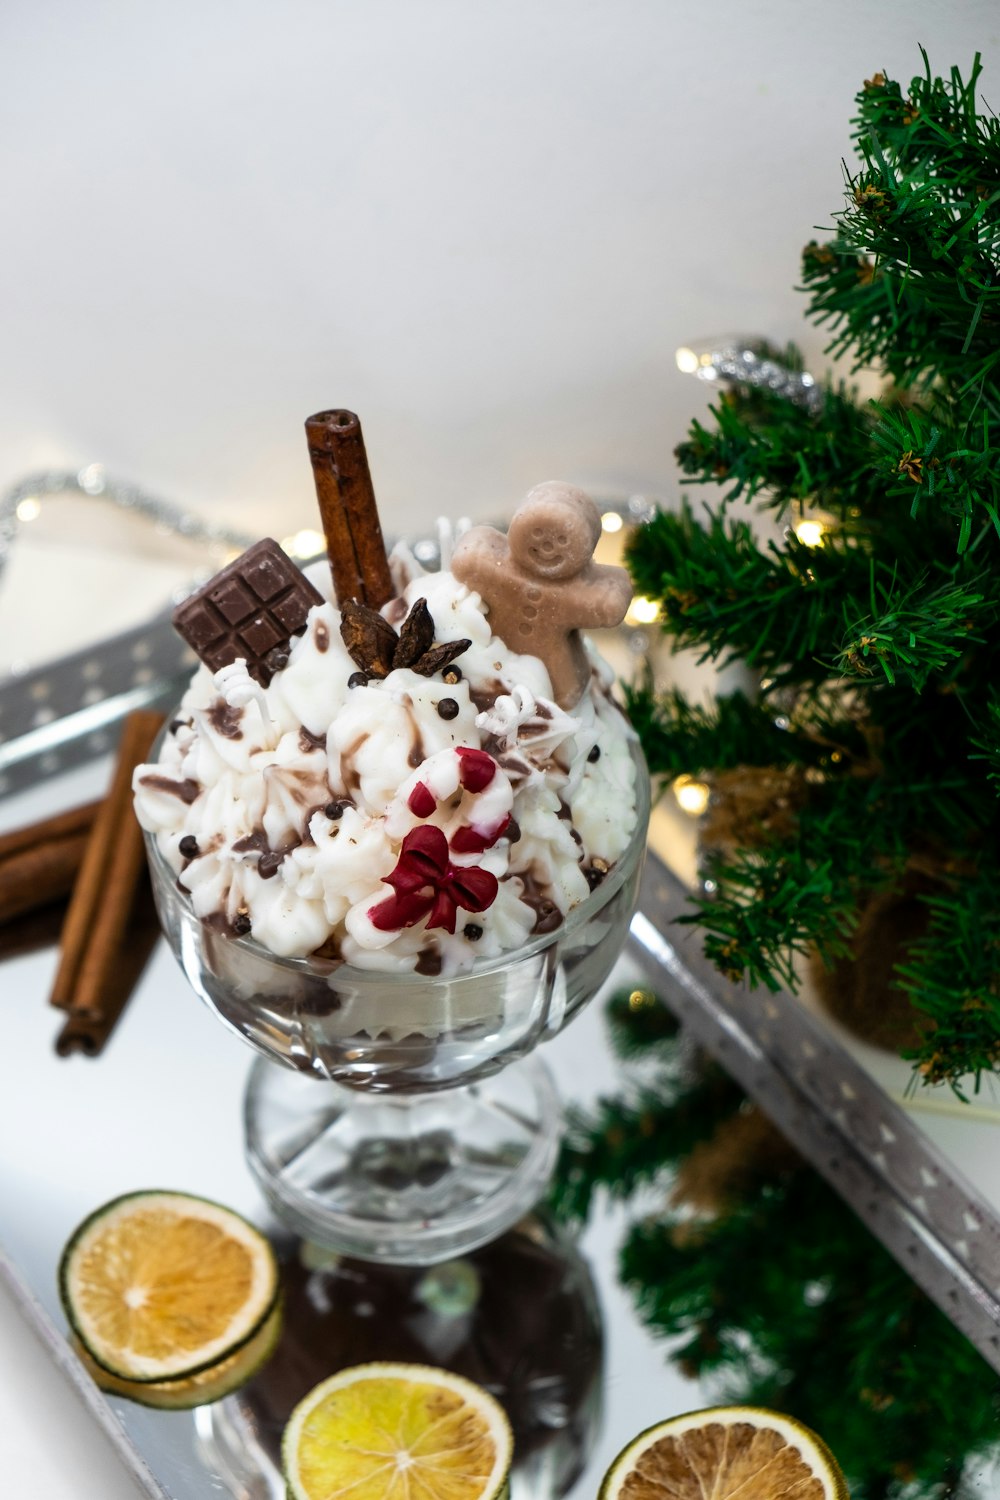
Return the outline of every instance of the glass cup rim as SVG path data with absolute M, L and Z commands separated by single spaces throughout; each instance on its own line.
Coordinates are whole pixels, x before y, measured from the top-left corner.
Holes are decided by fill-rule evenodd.
M 260 962 L 266 962 L 294 974 L 342 975 L 360 983 L 412 987 L 416 976 L 422 984 L 450 983 L 480 978 L 532 958 L 580 930 L 603 909 L 628 878 L 645 849 L 651 805 L 651 781 L 639 738 L 629 725 L 627 741 L 636 775 L 635 786 L 636 823 L 630 841 L 601 884 L 566 914 L 559 926 L 495 957 L 476 961 L 471 968 L 448 974 L 415 976 L 414 970 L 397 971 L 355 966 L 344 960 L 318 960 L 310 955 L 293 957 L 279 955 L 249 937 L 226 933 L 213 933 Z M 178 885 L 175 872 L 158 845 L 156 831 L 142 830 L 154 886 L 164 882 L 180 896 L 189 914 L 200 923 L 191 903 L 190 893 Z M 150 752 L 150 763 L 156 762 L 171 721 L 168 717 Z

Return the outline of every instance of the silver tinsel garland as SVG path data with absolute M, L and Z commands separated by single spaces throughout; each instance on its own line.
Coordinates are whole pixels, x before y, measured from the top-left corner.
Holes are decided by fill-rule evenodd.
M 256 538 L 246 533 L 203 519 L 173 502 L 163 499 L 137 485 L 109 477 L 101 464 L 93 463 L 77 471 L 47 470 L 29 475 L 6 490 L 0 499 L 0 574 L 4 569 L 20 528 L 50 498 L 74 494 L 104 500 L 114 506 L 146 517 L 164 534 L 171 534 L 221 547 L 243 550 Z
M 689 373 L 704 381 L 768 390 L 816 416 L 822 410 L 824 399 L 822 387 L 809 372 L 796 370 L 775 359 L 763 340 L 736 338 L 729 338 L 681 347 L 676 354 L 677 367 L 684 373 Z

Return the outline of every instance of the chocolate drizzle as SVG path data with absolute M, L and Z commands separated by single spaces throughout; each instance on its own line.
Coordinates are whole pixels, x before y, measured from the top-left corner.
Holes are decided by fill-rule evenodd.
M 538 701 L 535 706 L 534 718 L 521 725 L 519 733 L 521 739 L 530 739 L 548 733 L 548 726 L 553 717 L 551 709 L 544 701 Z
M 139 777 L 139 784 L 152 790 L 157 790 L 177 797 L 187 805 L 193 804 L 199 795 L 201 788 L 197 782 L 189 778 L 178 781 L 156 773 L 149 773 Z
M 413 739 L 408 756 L 408 763 L 411 768 L 415 769 L 422 765 L 426 758 L 426 751 L 420 728 L 416 716 L 410 713 Z
M 531 870 L 517 875 L 523 888 L 519 899 L 535 911 L 535 920 L 532 930 L 532 936 L 543 935 L 554 931 L 562 925 L 563 917 L 557 905 L 545 892 L 546 888 L 541 885 Z
M 261 855 L 258 865 L 258 875 L 265 880 L 273 877 L 277 872 L 282 862 L 295 848 L 299 847 L 299 841 L 297 840 L 274 850 L 269 850 Z
M 318 749 L 326 750 L 326 734 L 315 734 L 303 725 L 299 729 L 299 746 L 303 753 L 307 754 Z
M 242 724 L 242 710 L 234 707 L 220 697 L 207 711 L 207 718 L 212 727 L 221 737 L 237 741 L 243 737 Z
M 259 828 L 254 830 L 251 834 L 245 836 L 234 842 L 232 846 L 234 853 L 257 853 L 262 854 L 270 848 L 269 844 L 263 829 Z
M 494 708 L 497 697 L 505 693 L 505 686 L 499 679 L 495 679 L 484 686 L 476 687 L 469 681 L 468 688 L 470 698 L 478 713 L 486 712 Z
M 233 852 L 239 854 L 258 854 L 257 871 L 261 879 L 270 879 L 275 875 L 284 859 L 303 842 L 297 838 L 275 849 L 271 847 L 263 829 L 259 828 L 232 844 Z
M 354 763 L 354 758 L 369 737 L 369 733 L 365 732 L 357 736 L 353 742 L 341 753 L 341 778 L 343 782 L 345 792 L 353 799 L 360 790 L 360 776 Z

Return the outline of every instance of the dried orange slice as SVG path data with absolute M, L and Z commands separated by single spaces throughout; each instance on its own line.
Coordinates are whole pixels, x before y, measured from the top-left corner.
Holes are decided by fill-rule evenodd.
M 285 1477 L 292 1500 L 421 1500 L 499 1500 L 506 1492 L 512 1453 L 512 1432 L 503 1410 L 492 1396 L 473 1383 L 441 1369 L 409 1364 L 375 1363 L 346 1369 L 315 1387 L 296 1407 L 285 1430 L 282 1448 Z
M 605 1476 L 598 1500 L 745 1500 L 850 1500 L 846 1483 L 834 1457 L 818 1436 L 790 1417 L 760 1408 L 735 1406 L 696 1411 L 659 1423 L 639 1435 L 620 1453 Z
M 235 1212 L 207 1200 L 176 1192 L 146 1191 L 122 1196 L 96 1210 L 74 1233 L 64 1251 L 59 1270 L 60 1292 L 70 1325 L 92 1360 L 111 1374 L 131 1382 L 156 1383 L 190 1378 L 233 1356 L 256 1335 L 276 1305 L 279 1287 L 277 1262 L 267 1238 Z
M 163 1382 L 139 1382 L 122 1379 L 96 1364 L 76 1337 L 72 1341 L 76 1355 L 101 1390 L 145 1406 L 163 1410 L 185 1410 L 219 1401 L 245 1385 L 263 1366 L 276 1349 L 282 1330 L 282 1309 L 279 1301 L 261 1328 L 237 1353 L 191 1377 Z

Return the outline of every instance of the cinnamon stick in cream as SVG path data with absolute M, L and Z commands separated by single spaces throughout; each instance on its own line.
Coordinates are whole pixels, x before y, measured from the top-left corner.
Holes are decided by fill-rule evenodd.
M 337 602 L 341 606 L 351 599 L 377 610 L 394 595 L 360 422 L 355 413 L 340 409 L 321 412 L 307 419 L 305 426 L 323 528 L 325 533 Z

